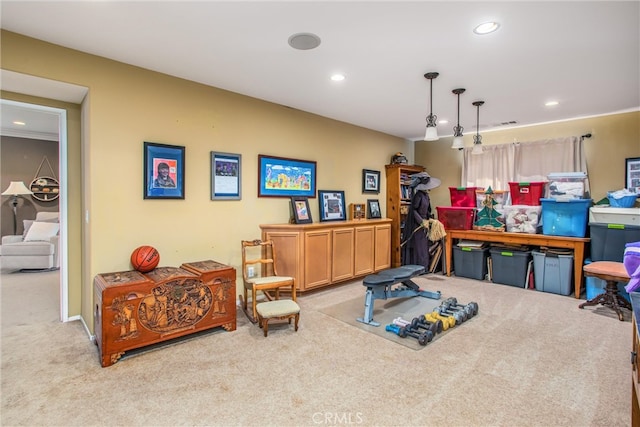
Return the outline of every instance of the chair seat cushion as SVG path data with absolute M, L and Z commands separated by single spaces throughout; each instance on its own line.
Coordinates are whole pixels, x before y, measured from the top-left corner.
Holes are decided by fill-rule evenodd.
M 257 277 L 253 278 L 246 282 L 247 287 L 250 288 L 254 284 L 259 286 L 262 285 L 272 284 L 274 283 L 292 281 L 293 279 L 292 277 L 284 276 L 268 276 L 266 277 Z
M 256 310 L 261 318 L 269 318 L 280 317 L 295 314 L 300 312 L 300 307 L 295 301 L 287 299 L 282 300 L 276 300 L 258 303 L 256 306 Z
M 4 244 L 0 247 L 0 252 L 2 256 L 48 256 L 54 254 L 54 246 L 52 243 L 40 241 L 31 241 L 29 242 L 24 242 Z

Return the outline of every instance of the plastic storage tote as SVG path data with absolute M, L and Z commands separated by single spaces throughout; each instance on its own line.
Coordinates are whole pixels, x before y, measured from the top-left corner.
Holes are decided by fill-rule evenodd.
M 510 251 L 494 248 L 490 249 L 492 269 L 492 279 L 494 283 L 498 283 L 508 285 L 525 288 L 528 265 L 531 260 L 531 251 Z
M 458 207 L 476 207 L 476 191 L 479 190 L 485 191 L 482 187 L 449 187 L 451 203 L 451 206 Z
M 534 234 L 537 232 L 537 228 L 540 218 L 542 206 L 516 205 L 503 206 L 502 210 L 507 232 L 514 232 Z
M 620 224 L 589 223 L 591 243 L 591 261 L 610 261 L 623 262 L 624 256 L 624 251 L 626 243 L 640 241 L 640 226 L 636 226 Z
M 550 173 L 547 177 L 549 181 L 548 186 L 548 198 L 561 200 L 572 199 L 580 199 L 584 198 L 585 192 L 585 185 L 587 174 L 583 172 L 568 172 L 564 173 Z
M 472 230 L 476 209 L 473 207 L 455 207 L 439 206 L 441 207 L 436 207 L 438 219 L 443 225 L 445 229 L 464 230 Z
M 564 255 L 549 253 L 545 253 L 537 251 L 533 251 L 534 273 L 535 288 L 539 291 L 548 292 L 567 296 L 571 294 L 573 282 L 573 255 Z
M 487 273 L 487 260 L 489 252 L 489 248 L 478 248 L 454 246 L 453 251 L 455 276 L 480 280 L 484 280 Z
M 542 213 L 542 224 L 543 234 L 550 235 L 572 237 L 585 237 L 587 229 L 587 221 L 589 209 L 592 203 L 591 199 L 558 200 L 552 199 L 541 199 Z
M 616 224 L 640 226 L 640 208 L 621 208 L 606 206 L 592 206 L 589 211 L 589 223 L 595 223 Z
M 511 202 L 514 205 L 532 205 L 537 206 L 541 204 L 540 199 L 545 197 L 546 182 L 509 182 Z

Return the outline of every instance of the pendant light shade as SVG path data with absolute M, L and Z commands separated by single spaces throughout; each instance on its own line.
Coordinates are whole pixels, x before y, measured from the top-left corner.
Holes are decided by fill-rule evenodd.
M 484 101 L 476 101 L 472 104 L 477 107 L 477 119 L 476 134 L 473 139 L 474 145 L 473 144 L 472 154 L 483 154 L 482 145 L 482 138 L 479 132 L 479 109 L 484 103 Z
M 433 79 L 438 77 L 439 73 L 435 72 L 425 73 L 424 77 L 430 81 L 430 110 L 429 114 L 426 119 L 427 123 L 424 141 L 435 141 L 439 139 L 436 126 L 437 116 L 433 114 L 432 87 Z
M 452 91 L 457 97 L 457 125 L 453 127 L 454 133 L 453 143 L 451 148 L 461 150 L 464 148 L 463 133 L 463 128 L 460 124 L 460 94 L 465 92 L 465 88 L 459 88 Z

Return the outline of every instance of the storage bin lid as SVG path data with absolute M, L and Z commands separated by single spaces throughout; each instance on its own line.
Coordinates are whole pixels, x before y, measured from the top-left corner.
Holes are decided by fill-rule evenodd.
M 559 172 L 557 173 L 549 173 L 547 176 L 549 180 L 572 178 L 581 179 L 585 179 L 588 175 L 584 172 Z

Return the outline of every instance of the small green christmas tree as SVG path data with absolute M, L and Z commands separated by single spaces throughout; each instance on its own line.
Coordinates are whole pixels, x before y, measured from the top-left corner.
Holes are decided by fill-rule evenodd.
M 501 213 L 494 209 L 494 207 L 497 203 L 493 197 L 494 193 L 490 186 L 485 192 L 485 198 L 483 202 L 482 201 L 483 207 L 477 214 L 477 219 L 474 223 L 474 229 L 496 231 L 504 231 L 506 225 L 497 219 L 503 215 Z

